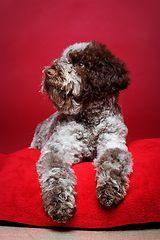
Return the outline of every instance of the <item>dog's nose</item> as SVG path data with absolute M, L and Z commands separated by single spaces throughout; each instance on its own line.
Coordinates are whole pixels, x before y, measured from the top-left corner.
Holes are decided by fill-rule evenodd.
M 45 72 L 46 75 L 52 77 L 55 75 L 56 71 L 54 69 L 50 68 L 48 69 L 46 69 Z

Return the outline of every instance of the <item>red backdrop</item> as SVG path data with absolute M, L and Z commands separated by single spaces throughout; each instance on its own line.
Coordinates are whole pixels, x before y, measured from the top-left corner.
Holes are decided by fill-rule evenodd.
M 121 93 L 120 102 L 123 108 L 124 119 L 129 129 L 128 142 L 139 139 L 146 138 L 160 137 L 160 98 L 159 94 L 160 84 L 159 74 L 160 70 L 160 64 L 159 60 L 160 50 L 160 19 L 159 14 L 160 4 L 160 0 L 130 0 L 132 1 L 124 0 L 83 0 L 79 1 L 71 0 L 61 0 L 57 1 L 53 0 L 13 0 L 0 0 L 0 28 L 1 32 L 0 43 L 1 57 L 0 72 L 1 76 L 0 85 L 0 152 L 5 153 L 9 153 L 23 148 L 29 146 L 33 136 L 34 130 L 38 123 L 46 118 L 55 111 L 47 99 L 40 93 L 39 93 L 43 68 L 51 63 L 52 60 L 60 56 L 63 49 L 69 45 L 76 42 L 96 40 L 106 44 L 111 51 L 126 62 L 131 73 L 130 75 L 132 83 L 128 90 Z

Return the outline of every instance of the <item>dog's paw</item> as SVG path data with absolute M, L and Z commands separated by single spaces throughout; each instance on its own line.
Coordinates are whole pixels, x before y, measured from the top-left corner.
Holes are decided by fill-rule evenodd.
M 122 200 L 123 200 L 126 194 L 126 192 L 125 191 L 121 189 L 117 189 L 117 188 L 111 185 L 107 184 L 106 184 L 102 186 L 98 186 L 96 189 L 96 194 L 99 201 L 103 206 L 108 207 L 112 207 L 110 206 L 115 205 L 117 204 Z
M 40 181 L 42 192 L 43 205 L 44 209 L 49 216 L 55 221 L 59 223 L 64 222 L 65 222 L 73 216 L 75 212 L 76 207 L 75 202 L 76 194 L 75 190 L 76 178 L 71 169 L 67 168 L 56 167 L 49 171 L 45 171 L 40 177 Z
M 55 221 L 59 223 L 63 222 L 63 223 L 67 221 L 69 219 L 74 215 L 76 209 L 75 200 L 74 196 L 73 195 L 68 198 L 69 199 L 64 200 L 57 198 L 53 197 L 49 204 L 47 206 L 44 202 L 44 208 L 47 214 Z
M 54 180 L 54 185 L 50 184 L 44 188 L 42 192 L 43 204 L 44 209 L 49 216 L 55 221 L 59 223 L 64 222 L 65 222 L 73 216 L 75 212 L 76 208 L 75 200 L 76 194 L 74 184 L 69 181 L 72 179 L 64 179 L 61 178 L 57 179 L 52 179 L 53 182 Z

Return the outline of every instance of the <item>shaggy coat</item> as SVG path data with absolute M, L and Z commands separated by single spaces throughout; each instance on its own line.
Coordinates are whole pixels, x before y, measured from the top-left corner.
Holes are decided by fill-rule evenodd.
M 55 60 L 52 66 L 48 67 L 44 70 L 45 76 L 42 86 L 42 91 L 48 95 L 53 105 L 58 111 L 43 122 L 38 125 L 31 146 L 33 148 L 41 149 L 41 155 L 37 165 L 37 170 L 42 191 L 43 203 L 44 208 L 48 215 L 55 221 L 60 222 L 64 222 L 73 216 L 76 208 L 75 200 L 76 194 L 75 190 L 76 178 L 71 167 L 76 164 L 86 160 L 92 161 L 96 169 L 96 194 L 100 203 L 106 207 L 109 207 L 120 202 L 125 197 L 128 186 L 128 177 L 132 169 L 131 155 L 128 151 L 126 144 L 127 127 L 125 126 L 118 101 L 119 94 L 120 90 L 126 89 L 129 84 L 128 72 L 124 63 L 117 58 L 102 44 L 92 41 L 93 42 L 75 44 L 69 47 L 65 50 L 60 58 Z

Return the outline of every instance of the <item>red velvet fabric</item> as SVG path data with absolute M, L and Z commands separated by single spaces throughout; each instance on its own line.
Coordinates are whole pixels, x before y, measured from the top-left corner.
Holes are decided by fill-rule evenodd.
M 64 224 L 59 224 L 51 220 L 43 210 L 40 186 L 38 180 L 38 176 L 36 172 L 35 165 L 40 155 L 40 151 L 33 149 L 25 149 L 9 155 L 0 154 L 0 220 L 4 220 L 38 226 L 61 226 L 77 228 L 106 228 L 119 226 L 128 224 L 132 224 L 152 222 L 156 222 L 160 221 L 160 139 L 149 139 L 134 142 L 129 145 L 129 150 L 132 154 L 133 158 L 133 172 L 130 177 L 130 186 L 126 198 L 118 205 L 114 207 L 106 209 L 100 205 L 96 197 L 96 193 L 95 172 L 93 164 L 89 162 L 81 163 L 72 167 L 77 177 L 77 183 L 76 187 L 77 195 L 76 201 L 77 209 L 74 217 Z

